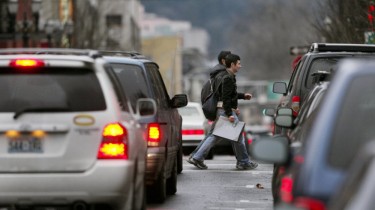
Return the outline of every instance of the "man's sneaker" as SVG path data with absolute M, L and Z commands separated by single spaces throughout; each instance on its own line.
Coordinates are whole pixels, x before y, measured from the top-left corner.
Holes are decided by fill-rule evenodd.
M 259 163 L 253 162 L 248 162 L 250 163 L 242 164 L 237 164 L 236 167 L 237 169 L 244 170 L 254 169 L 257 168 L 258 164 Z
M 192 158 L 190 155 L 189 157 L 186 161 L 189 163 L 194 165 L 194 161 L 193 163 Z
M 206 169 L 208 168 L 207 165 L 205 165 L 203 161 L 200 161 L 193 158 L 190 158 L 186 161 L 194 165 L 195 166 L 200 169 Z

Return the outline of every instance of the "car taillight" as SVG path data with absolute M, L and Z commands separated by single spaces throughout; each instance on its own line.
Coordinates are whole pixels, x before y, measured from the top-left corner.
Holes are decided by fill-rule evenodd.
M 296 207 L 308 210 L 325 210 L 325 204 L 321 201 L 317 199 L 305 197 L 297 197 L 294 204 Z
M 291 203 L 293 199 L 292 191 L 293 189 L 293 181 L 292 177 L 288 176 L 284 176 L 281 180 L 280 191 L 280 197 L 283 202 L 287 203 Z
M 202 135 L 204 134 L 204 130 L 202 129 L 190 129 L 188 130 L 182 130 L 182 135 Z
M 113 123 L 106 125 L 102 133 L 102 141 L 100 145 L 97 157 L 99 159 L 128 159 L 127 135 L 127 131 L 125 127 L 118 123 Z
M 147 142 L 148 146 L 159 146 L 159 145 L 161 138 L 161 132 L 160 125 L 157 123 L 150 123 L 148 126 L 147 133 L 148 137 L 147 138 Z
M 291 107 L 293 111 L 293 115 L 295 118 L 298 114 L 300 106 L 300 97 L 298 96 L 293 96 L 292 98 L 292 102 Z
M 251 145 L 253 141 L 252 136 L 250 135 L 248 136 L 246 132 L 243 132 L 243 135 L 245 139 L 248 143 L 248 145 Z
M 13 59 L 15 60 L 11 60 L 9 64 L 10 67 L 30 68 L 39 67 L 44 67 L 45 65 L 44 61 L 36 59 Z

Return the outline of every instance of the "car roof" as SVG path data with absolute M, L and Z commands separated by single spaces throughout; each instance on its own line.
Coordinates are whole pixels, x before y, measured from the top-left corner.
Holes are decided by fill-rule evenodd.
M 46 67 L 62 66 L 67 67 L 82 67 L 86 65 L 84 64 L 90 63 L 94 63 L 96 59 L 104 61 L 98 53 L 97 51 L 93 50 L 70 49 L 64 48 L 50 48 L 46 49 L 42 48 L 16 48 L 12 49 L 4 49 L 0 50 L 0 66 L 4 67 L 9 66 L 9 60 L 16 59 L 39 59 L 47 61 Z

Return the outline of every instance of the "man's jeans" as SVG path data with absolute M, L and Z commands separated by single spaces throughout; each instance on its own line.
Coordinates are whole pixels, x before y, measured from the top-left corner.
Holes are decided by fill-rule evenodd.
M 208 154 L 210 150 L 217 142 L 221 140 L 224 141 L 231 141 L 229 140 L 223 139 L 223 138 L 215 136 L 212 134 L 217 120 L 215 120 L 209 132 L 205 138 L 197 148 L 199 148 L 198 149 L 192 157 L 197 160 L 203 161 Z M 232 146 L 238 163 L 241 164 L 245 164 L 249 162 L 250 160 L 247 151 L 244 138 L 243 135 L 240 135 L 238 142 L 232 142 Z M 217 115 L 217 119 L 218 119 L 220 115 L 225 117 L 225 112 L 223 108 L 218 108 Z M 234 111 L 232 114 L 235 118 L 235 121 L 238 121 L 238 118 Z

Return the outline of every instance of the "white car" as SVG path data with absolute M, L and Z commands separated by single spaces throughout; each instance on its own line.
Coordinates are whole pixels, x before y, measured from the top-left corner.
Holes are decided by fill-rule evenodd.
M 144 177 L 146 164 L 147 144 L 140 126 L 136 121 L 152 116 L 157 112 L 154 99 L 139 99 L 134 110 L 131 105 L 126 93 L 120 89 L 121 84 L 109 64 L 93 51 L 66 49 L 9 49 L 0 51 L 0 167 L 0 207 L 33 208 L 56 206 L 65 206 L 70 209 L 102 209 L 109 205 L 113 209 L 145 209 L 145 188 Z
M 182 146 L 185 148 L 195 149 L 196 146 L 204 139 L 205 135 L 205 128 L 207 121 L 203 113 L 202 108 L 200 103 L 194 102 L 189 102 L 186 106 L 178 109 L 179 112 L 183 120 L 182 123 Z

